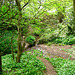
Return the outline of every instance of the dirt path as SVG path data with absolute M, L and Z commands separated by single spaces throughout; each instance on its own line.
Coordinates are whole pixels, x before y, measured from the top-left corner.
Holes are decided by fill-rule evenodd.
M 49 61 L 43 58 L 37 57 L 39 59 L 43 62 L 46 67 L 46 70 L 44 72 L 45 74 L 43 75 L 57 75 L 57 74 L 54 70 L 54 68 Z
M 43 52 L 43 56 L 45 56 L 51 58 L 56 58 L 60 57 L 65 59 L 70 57 L 70 54 L 69 54 L 62 49 L 71 49 L 72 47 L 72 45 L 59 46 L 57 45 L 46 46 L 46 45 L 41 44 L 36 46 L 35 46 L 31 48 L 26 49 L 28 50 L 32 50 L 33 49 L 37 50 L 37 49 Z M 71 60 L 75 60 L 75 56 L 70 58 Z M 75 45 L 74 44 L 74 46 L 75 46 Z M 75 50 L 74 49 L 74 51 L 75 51 Z
M 66 54 L 68 53 L 63 50 L 64 49 L 71 49 L 73 45 L 68 45 L 62 46 L 54 45 L 48 46 L 41 44 L 27 49 L 28 50 L 32 50 L 33 49 L 37 50 L 38 48 L 38 50 L 43 52 L 43 56 L 45 56 L 51 58 L 56 58 L 60 57 L 65 59 L 70 57 L 70 54 Z M 53 67 L 51 63 L 47 60 L 43 58 L 38 57 L 38 59 L 40 59 L 45 65 L 47 69 L 46 68 L 45 75 L 57 75 L 57 73 L 55 72 Z M 73 52 L 74 57 L 69 58 L 72 60 L 75 60 L 75 54 Z M 75 45 L 74 44 L 74 46 L 75 46 Z M 75 50 L 74 49 L 74 51 L 75 51 Z

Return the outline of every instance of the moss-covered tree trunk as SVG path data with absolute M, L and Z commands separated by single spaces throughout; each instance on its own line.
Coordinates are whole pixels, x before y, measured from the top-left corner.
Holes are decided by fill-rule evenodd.
M 19 13 L 18 24 L 17 28 L 18 26 L 18 46 L 17 57 L 16 61 L 19 63 L 20 62 L 20 58 L 22 53 L 21 42 L 21 21 L 22 17 L 21 8 L 20 1 L 18 0 L 16 0 L 16 3 L 18 7 Z

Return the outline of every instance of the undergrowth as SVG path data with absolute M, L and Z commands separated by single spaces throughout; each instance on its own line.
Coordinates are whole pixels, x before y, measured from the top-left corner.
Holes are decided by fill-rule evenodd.
M 75 75 L 75 60 L 66 59 L 60 58 L 55 58 L 43 57 L 49 61 L 51 62 L 49 63 L 53 63 L 51 64 L 55 67 L 55 71 L 57 72 L 57 75 Z M 30 53 L 33 51 L 33 53 L 32 54 L 36 56 L 43 56 L 42 50 L 40 53 L 40 50 L 35 50 L 33 49 Z M 75 49 L 75 46 L 72 46 L 72 49 Z
M 16 63 L 16 58 L 13 62 L 13 59 L 11 54 L 3 56 L 2 57 L 2 62 L 3 66 L 2 67 L 3 71 L 3 75 L 43 75 L 43 70 L 47 69 L 46 68 L 44 64 L 38 59 L 37 60 L 36 56 L 30 54 L 32 53 L 23 53 L 21 57 L 20 63 Z M 16 54 L 15 55 L 16 57 Z
M 52 42 L 57 44 L 61 44 L 59 43 L 69 45 L 75 44 L 75 35 L 71 35 L 69 36 L 63 37 L 59 37 L 53 40 Z
M 46 45 L 48 45 L 48 46 L 52 44 L 65 45 L 70 45 L 75 44 L 75 35 L 68 35 L 70 36 L 62 37 L 56 37 L 48 41 L 46 41 Z
M 57 70 L 57 75 L 75 75 L 75 60 L 72 61 L 72 60 L 60 58 L 51 58 L 49 59 L 48 57 L 48 59 L 52 64 L 55 68 L 56 72 Z
M 3 55 L 11 53 L 11 42 L 12 34 L 13 36 L 12 46 L 15 53 L 16 50 L 17 52 L 17 37 L 16 33 L 13 34 L 13 32 L 14 31 L 5 31 L 5 34 L 3 31 L 1 35 L 0 33 L 0 36 L 3 36 L 0 38 L 0 52 L 3 52 Z M 4 35 L 2 35 L 2 34 L 3 34 Z

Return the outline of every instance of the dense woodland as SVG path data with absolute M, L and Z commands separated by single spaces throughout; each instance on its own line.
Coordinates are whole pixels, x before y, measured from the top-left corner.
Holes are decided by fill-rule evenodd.
M 44 63 L 36 57 L 38 56 L 47 60 L 52 64 L 55 69 L 54 69 L 57 73 L 57 75 L 75 75 L 75 0 L 0 0 L 0 74 L 5 75 L 42 75 L 44 74 L 44 70 L 46 70 L 46 67 Z M 73 48 L 66 50 L 68 49 L 62 49 L 63 51 L 69 53 L 70 56 L 66 59 L 59 57 L 50 58 L 47 56 L 43 56 L 43 52 L 37 49 L 29 50 L 26 49 L 31 49 L 40 45 L 40 44 L 45 45 L 49 47 L 51 47 L 51 45 L 60 46 L 61 48 L 61 46 L 65 47 L 70 46 Z M 73 60 L 70 60 L 71 57 L 73 57 Z M 49 75 L 51 74 L 47 74 L 45 75 Z

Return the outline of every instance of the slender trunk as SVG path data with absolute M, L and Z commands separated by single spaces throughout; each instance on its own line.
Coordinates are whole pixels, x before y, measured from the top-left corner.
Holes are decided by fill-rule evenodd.
M 17 25 L 18 29 L 18 50 L 16 60 L 19 64 L 20 61 L 20 58 L 25 45 L 25 41 L 23 44 L 22 46 L 21 44 L 22 40 L 21 35 L 21 26 L 22 14 L 21 10 L 27 5 L 28 4 L 30 0 L 28 0 L 28 1 L 22 8 L 22 9 L 21 9 L 20 0 L 15 0 L 18 7 L 19 13 L 18 26 Z M 23 39 L 25 40 L 25 38 Z
M 73 0 L 73 5 L 74 15 L 75 17 L 75 0 Z
M 74 21 L 73 30 L 73 34 L 75 34 L 75 0 L 73 0 L 73 5 L 74 17 Z
M 2 72 L 2 61 L 1 57 L 2 55 L 0 53 L 0 75 Z
M 18 29 L 18 50 L 17 55 L 16 59 L 17 57 L 16 61 L 19 63 L 20 62 L 20 58 L 22 53 L 21 40 L 21 24 L 20 23 L 22 18 L 21 9 L 20 1 L 18 0 L 16 0 L 16 3 L 18 7 L 19 13 L 18 26 L 17 25 Z
M 13 59 L 14 61 L 14 57 L 13 48 L 13 43 L 12 45 L 13 39 L 13 37 L 14 33 L 11 38 L 11 50 L 12 48 L 11 54 L 12 52 Z

